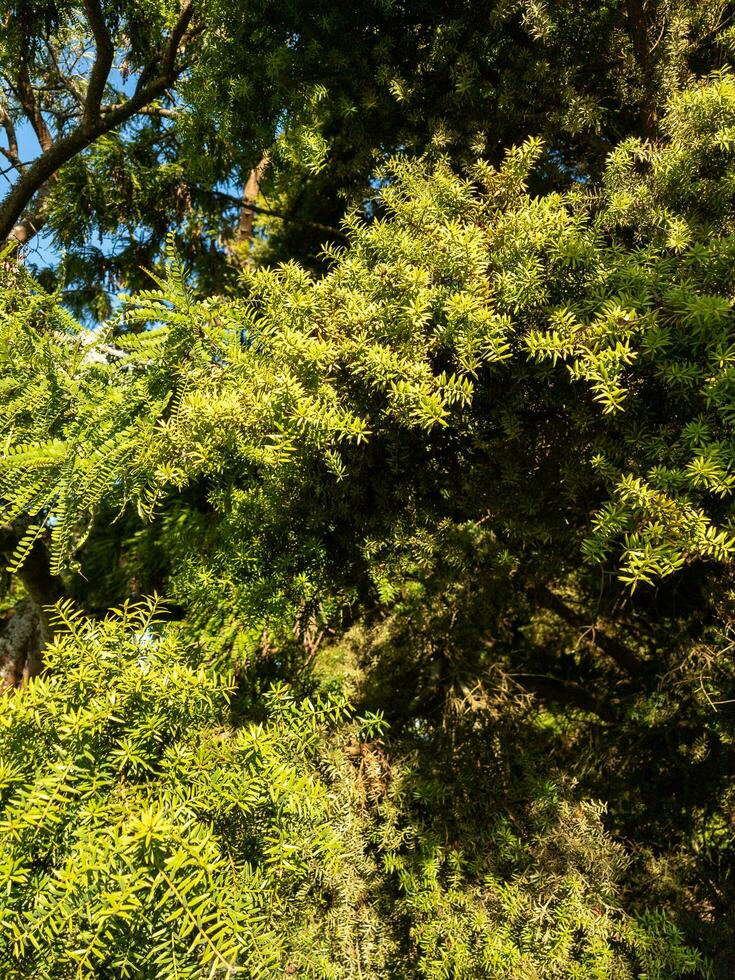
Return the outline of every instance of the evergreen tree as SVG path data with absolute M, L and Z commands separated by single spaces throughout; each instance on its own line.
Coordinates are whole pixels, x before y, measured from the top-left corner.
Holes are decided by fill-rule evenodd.
M 35 278 L 9 242 L 0 269 L 0 547 L 7 558 L 2 643 L 8 687 L 0 712 L 0 960 L 7 976 L 417 978 L 729 977 L 735 940 L 732 645 L 735 472 L 732 297 L 735 238 L 735 77 L 728 68 L 728 4 L 610 4 L 583 15 L 575 4 L 407 5 L 231 7 L 223 0 L 191 13 L 186 67 L 154 121 L 99 135 L 35 191 L 57 240 L 81 248 L 94 228 L 151 227 L 148 284 L 140 289 L 122 251 L 114 260 L 132 288 L 101 323 L 75 316 L 90 309 L 53 286 L 62 269 Z M 161 58 L 141 37 L 157 23 L 171 37 L 182 11 L 128 12 L 102 10 L 145 83 L 145 58 Z M 30 27 L 66 50 L 98 8 L 68 8 Z M 203 258 L 208 225 L 233 218 L 231 195 L 218 189 L 235 174 L 245 193 L 233 201 L 239 227 Z M 178 216 L 161 200 L 167 172 L 191 197 Z M 90 193 L 86 222 L 73 232 L 74 203 Z M 94 91 L 96 57 L 78 92 Z M 505 112 L 490 135 L 487 109 Z M 245 39 L 258 54 L 243 67 Z

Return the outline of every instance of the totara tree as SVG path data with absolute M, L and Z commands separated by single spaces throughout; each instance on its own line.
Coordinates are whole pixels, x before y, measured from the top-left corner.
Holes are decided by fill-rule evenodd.
M 37 193 L 58 244 L 76 201 L 95 189 L 84 230 L 65 239 L 72 254 L 96 226 L 119 231 L 123 209 L 109 166 L 129 182 L 136 230 L 153 221 L 146 287 L 112 248 L 110 259 L 130 288 L 100 320 L 65 292 L 63 275 L 90 276 L 70 259 L 36 277 L 8 243 L 0 272 L 0 541 L 7 563 L 6 692 L 0 714 L 1 960 L 9 977 L 266 976 L 420 978 L 729 977 L 735 937 L 733 767 L 733 251 L 735 247 L 735 78 L 728 68 L 729 5 L 611 4 L 582 17 L 574 5 L 558 5 L 383 6 L 192 10 L 180 76 L 135 124 L 97 137 Z M 167 172 L 192 196 L 177 215 L 156 199 Z M 209 195 L 208 221 L 232 223 L 202 260 L 207 226 L 195 209 Z M 243 107 L 257 104 L 255 67 L 269 83 L 253 122 Z M 244 66 L 242 40 L 248 30 L 258 56 Z M 489 133 L 488 107 L 506 113 Z

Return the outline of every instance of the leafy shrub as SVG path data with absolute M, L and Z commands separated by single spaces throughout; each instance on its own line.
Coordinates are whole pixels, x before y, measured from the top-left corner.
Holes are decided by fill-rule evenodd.
M 375 743 L 359 739 L 379 721 L 356 722 L 346 699 L 335 694 L 299 700 L 281 685 L 267 694 L 264 723 L 233 725 L 227 711 L 232 680 L 198 663 L 197 650 L 183 647 L 175 630 L 156 622 L 156 605 L 150 602 L 95 623 L 63 606 L 57 612 L 63 627 L 49 652 L 49 673 L 16 694 L 5 694 L 0 724 L 1 847 L 0 955 L 6 977 L 200 977 L 206 976 L 403 977 L 634 977 L 642 968 L 650 978 L 684 976 L 702 963 L 661 916 L 639 923 L 621 912 L 613 894 L 623 853 L 605 838 L 596 808 L 581 803 L 574 809 L 549 788 L 536 804 L 531 838 L 515 841 L 508 822 L 498 818 L 476 854 L 470 846 L 446 849 L 412 808 L 409 767 L 390 765 Z

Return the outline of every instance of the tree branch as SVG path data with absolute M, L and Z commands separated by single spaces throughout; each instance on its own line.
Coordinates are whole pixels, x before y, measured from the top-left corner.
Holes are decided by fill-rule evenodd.
M 179 113 L 175 110 L 165 108 L 158 106 L 147 106 L 139 110 L 139 114 L 149 116 L 155 118 L 161 118 L 174 120 L 179 117 Z M 116 110 L 126 103 L 117 103 L 105 106 L 101 106 L 100 111 L 103 114 Z
M 23 108 L 34 131 L 43 152 L 47 152 L 53 145 L 53 139 L 49 130 L 38 103 L 28 70 L 29 58 L 26 56 L 21 59 L 20 66 L 15 88 L 18 99 Z
M 14 225 L 9 237 L 20 247 L 24 246 L 40 232 L 48 220 L 48 212 L 46 206 L 46 200 L 53 185 L 53 180 L 50 180 L 40 191 L 35 201 L 35 206 L 30 213 L 25 213 Z
M 239 225 L 236 235 L 237 242 L 249 242 L 253 239 L 254 216 L 262 178 L 269 161 L 268 154 L 266 150 L 257 166 L 250 171 L 248 179 L 244 185 Z
M 19 149 L 16 131 L 13 123 L 7 111 L 4 107 L 0 107 L 0 122 L 5 132 L 8 143 L 8 149 L 0 148 L 0 150 L 17 171 L 22 172 L 22 165 L 19 156 Z
M 534 591 L 540 602 L 574 628 L 584 631 L 589 642 L 607 656 L 626 674 L 636 676 L 644 668 L 644 663 L 638 655 L 617 639 L 609 635 L 599 628 L 591 625 L 559 596 L 545 585 L 537 585 Z
M 544 675 L 526 674 L 511 674 L 510 676 L 522 688 L 542 701 L 555 703 L 565 707 L 573 707 L 596 716 L 607 723 L 615 722 L 615 715 L 606 705 L 592 695 L 583 687 L 573 682 L 561 680 Z
M 148 85 L 150 80 L 160 63 L 162 74 L 174 75 L 175 71 L 175 66 L 178 49 L 189 27 L 194 11 L 194 4 L 189 0 L 182 7 L 178 20 L 174 26 L 162 53 L 160 53 L 145 66 L 139 76 L 135 91 L 136 95 Z
M 93 34 L 95 45 L 95 58 L 89 80 L 84 106 L 84 118 L 89 124 L 99 117 L 100 107 L 113 59 L 114 47 L 98 0 L 84 0 L 84 9 Z
M 176 24 L 175 24 L 165 48 L 163 59 L 163 74 L 167 76 L 174 77 L 176 68 L 176 61 L 178 50 L 191 21 L 194 11 L 194 4 L 190 0 L 183 5 Z
M 53 65 L 56 76 L 61 87 L 70 94 L 79 107 L 83 110 L 84 104 L 84 99 L 83 95 L 76 86 L 71 76 L 64 73 L 61 69 L 52 44 L 46 40 L 45 43 L 46 52 Z
M 243 199 L 220 191 L 207 191 L 209 196 L 238 207 L 242 210 L 246 208 L 258 213 L 278 218 L 285 221 L 320 231 L 342 238 L 347 237 L 343 231 L 336 227 L 304 219 L 289 215 L 284 212 L 249 203 L 244 203 Z

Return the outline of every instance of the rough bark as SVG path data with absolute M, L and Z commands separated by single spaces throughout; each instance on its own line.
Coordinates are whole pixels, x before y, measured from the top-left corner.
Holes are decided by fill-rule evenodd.
M 18 604 L 0 632 L 0 686 L 19 683 L 41 672 L 43 668 L 43 650 L 53 637 L 54 632 L 49 608 L 63 595 L 63 584 L 60 578 L 51 574 L 48 552 L 43 541 L 37 539 L 18 575 L 28 597 Z M 25 528 L 21 521 L 0 527 L 0 560 L 6 562 L 21 539 Z
M 44 645 L 42 637 L 41 617 L 39 608 L 32 600 L 25 600 L 17 605 L 4 621 L 0 623 L 0 690 L 16 687 L 42 671 L 42 658 L 41 651 Z

